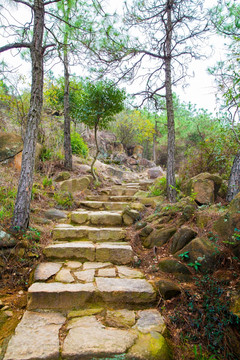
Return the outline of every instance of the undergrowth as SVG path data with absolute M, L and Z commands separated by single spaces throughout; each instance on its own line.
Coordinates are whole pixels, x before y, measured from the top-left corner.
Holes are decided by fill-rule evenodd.
M 210 354 L 218 359 L 229 360 L 234 360 L 238 359 L 240 343 L 240 318 L 234 314 L 229 310 L 230 306 L 230 294 L 224 290 L 224 285 L 207 275 L 200 278 L 196 278 L 195 282 L 197 289 L 194 294 L 185 289 L 186 302 L 184 307 L 183 303 L 176 308 L 170 319 L 178 328 L 181 328 L 182 340 L 197 344 L 202 343 L 206 344 L 206 347 Z M 194 357 L 197 359 L 210 359 L 203 357 Z

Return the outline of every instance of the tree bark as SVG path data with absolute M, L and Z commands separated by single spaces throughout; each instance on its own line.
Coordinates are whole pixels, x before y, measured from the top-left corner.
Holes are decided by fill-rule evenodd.
M 64 48 L 63 53 L 64 59 L 63 57 L 64 71 L 64 80 L 65 84 L 64 89 L 64 146 L 65 158 L 64 165 L 67 170 L 72 170 L 72 159 L 71 136 L 71 124 L 70 113 L 69 88 L 70 84 L 69 75 L 69 70 L 68 47 L 68 43 L 69 31 L 68 26 L 69 25 L 65 24 L 64 35 Z M 69 0 L 65 3 L 67 4 L 63 3 L 63 10 L 64 18 L 68 23 L 71 9 L 71 5 Z
M 171 54 L 172 32 L 172 8 L 173 0 L 167 0 L 167 17 L 166 30 L 165 57 L 165 82 L 166 98 L 167 118 L 168 134 L 167 167 L 167 197 L 170 202 L 176 202 L 176 191 L 175 168 L 175 136 L 174 113 L 173 104 L 172 87 L 171 64 Z
M 43 0 L 34 0 L 34 6 L 33 4 L 34 14 L 33 41 L 30 48 L 32 65 L 32 79 L 31 92 L 30 105 L 27 122 L 22 159 L 22 164 L 20 177 L 19 181 L 18 190 L 12 222 L 12 227 L 19 229 L 26 229 L 29 224 L 30 205 L 32 189 L 35 160 L 35 153 L 38 130 L 41 115 L 43 100 L 43 56 L 44 50 L 42 45 L 44 28 L 44 4 Z
M 94 134 L 95 138 L 96 150 L 95 156 L 91 165 L 91 170 L 92 176 L 93 176 L 95 181 L 99 180 L 98 179 L 96 174 L 94 170 L 94 165 L 97 159 L 99 153 L 99 149 L 97 137 L 97 133 L 98 123 L 96 123 L 94 127 Z
M 65 83 L 64 92 L 64 144 L 65 160 L 64 165 L 66 169 L 71 170 L 72 170 L 72 158 L 71 137 L 71 124 L 70 113 L 69 92 L 69 69 L 68 54 L 67 49 L 64 49 L 64 79 Z
M 231 171 L 231 172 L 228 185 L 228 189 L 226 199 L 228 202 L 232 201 L 235 196 L 240 192 L 240 153 L 238 153 L 235 157 Z

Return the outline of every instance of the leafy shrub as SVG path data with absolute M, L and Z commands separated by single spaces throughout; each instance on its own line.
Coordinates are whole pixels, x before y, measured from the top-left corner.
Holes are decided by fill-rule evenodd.
M 71 139 L 72 153 L 78 155 L 82 156 L 82 157 L 86 158 L 88 154 L 88 147 L 87 145 L 79 134 L 75 132 L 74 131 L 71 135 Z
M 42 151 L 41 152 L 40 157 L 41 161 L 45 161 L 50 160 L 52 156 L 52 152 L 49 148 L 43 147 Z
M 52 185 L 52 179 L 49 179 L 46 175 L 43 179 L 42 184 L 43 184 L 43 188 L 44 188 L 48 187 Z
M 154 196 L 167 195 L 167 184 L 166 177 L 163 177 L 159 179 L 155 182 L 155 184 L 150 187 L 150 196 Z
M 74 200 L 72 194 L 68 192 L 55 192 L 54 195 L 54 199 L 59 207 L 63 209 L 67 209 L 72 207 L 74 203 Z
M 16 188 L 12 188 L 0 187 L 0 221 L 3 222 L 7 221 L 12 217 L 15 203 L 15 201 L 17 194 L 17 190 Z

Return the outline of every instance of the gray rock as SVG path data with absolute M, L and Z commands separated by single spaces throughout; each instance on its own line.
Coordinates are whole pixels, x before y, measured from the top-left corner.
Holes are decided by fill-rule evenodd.
M 192 263 L 193 265 L 196 261 L 200 264 L 201 264 L 198 269 L 200 272 L 213 271 L 216 263 L 216 259 L 219 254 L 219 250 L 216 244 L 211 243 L 208 239 L 204 238 L 195 238 L 183 248 L 181 250 L 174 254 L 175 257 L 179 259 L 179 255 L 184 252 L 188 251 L 189 259 L 188 263 Z
M 74 279 L 72 275 L 71 274 L 69 269 L 63 269 L 59 271 L 55 278 L 55 281 L 58 281 L 64 283 L 70 283 L 74 282 Z
M 65 317 L 58 313 L 43 313 L 26 311 L 21 321 L 17 327 L 14 334 L 9 343 L 3 360 L 24 360 L 47 359 L 58 359 L 60 355 L 59 352 L 59 331 L 65 321 Z
M 11 133 L 0 132 L 0 162 L 4 161 L 15 156 L 16 154 L 20 153 L 23 149 L 23 142 L 21 136 Z
M 50 210 L 45 211 L 44 216 L 48 219 L 55 220 L 59 219 L 63 219 L 67 218 L 67 216 L 64 212 L 57 209 L 48 209 Z
M 171 246 L 170 250 L 173 255 L 175 253 L 184 247 L 186 245 L 193 239 L 197 236 L 197 232 L 196 232 L 190 228 L 186 227 L 182 227 L 175 233 L 173 237 Z
M 177 229 L 175 228 L 165 228 L 158 230 L 154 230 L 148 237 L 143 240 L 143 246 L 147 248 L 153 248 L 151 247 L 156 246 L 160 247 L 169 241 L 172 236 L 173 236 Z
M 59 271 L 62 265 L 63 264 L 50 262 L 46 262 L 44 263 L 40 263 L 37 267 L 34 274 L 34 280 L 37 281 L 43 281 L 47 280 L 54 275 Z
M 104 301 L 114 303 L 124 303 L 141 304 L 154 302 L 156 298 L 156 294 L 153 288 L 150 283 L 149 283 L 144 279 L 129 279 L 107 278 L 96 278 L 96 285 L 99 292 Z
M 16 244 L 16 240 L 12 238 L 11 237 L 10 235 L 5 232 L 1 230 L 0 231 L 0 247 L 5 248 L 11 248 L 15 246 Z
M 128 328 L 132 327 L 135 323 L 136 319 L 135 314 L 135 312 L 130 310 L 124 309 L 120 309 L 122 310 L 112 310 L 114 311 L 107 310 L 106 319 L 105 317 L 105 322 L 108 326 L 113 327 L 124 328 Z
M 188 267 L 181 263 L 175 259 L 169 258 L 165 259 L 163 259 L 159 261 L 158 266 L 161 271 L 168 273 L 176 274 L 180 274 L 191 275 L 191 273 L 188 268 Z
M 164 175 L 164 173 L 161 167 L 159 166 L 157 167 L 153 167 L 149 169 L 148 170 L 148 175 L 150 179 L 155 179 L 159 177 Z
M 145 226 L 140 232 L 139 235 L 141 239 L 145 239 L 147 237 L 153 232 L 153 228 L 149 225 Z
M 138 319 L 136 324 L 134 327 L 142 333 L 146 334 L 152 331 L 156 331 L 162 334 L 164 334 L 166 330 L 165 320 L 164 319 L 162 315 L 155 309 L 148 309 L 150 310 L 146 310 L 140 311 L 138 313 L 139 319 Z
M 85 358 L 92 359 L 96 357 L 101 358 L 112 357 L 113 354 L 121 354 L 126 352 L 134 343 L 137 338 L 137 334 L 128 330 L 115 329 L 102 327 L 96 320 L 92 320 L 89 317 L 84 319 L 84 322 L 77 323 L 80 326 L 75 326 L 71 328 L 65 340 L 64 341 L 62 355 L 63 359 L 75 358 L 76 359 Z
M 64 172 L 60 172 L 55 178 L 54 181 L 59 182 L 64 181 L 70 179 L 71 176 L 69 172 L 65 171 Z
M 163 298 L 167 300 L 180 295 L 181 294 L 181 290 L 179 286 L 175 283 L 169 280 L 157 280 L 155 283 L 158 290 L 162 296 Z

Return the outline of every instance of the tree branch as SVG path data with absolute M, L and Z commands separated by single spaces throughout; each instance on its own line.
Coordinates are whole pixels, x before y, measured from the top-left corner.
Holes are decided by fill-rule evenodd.
M 2 52 L 16 48 L 20 49 L 21 48 L 31 48 L 31 43 L 11 43 L 13 44 L 8 44 L 4 46 L 0 47 L 0 53 L 2 53 Z

